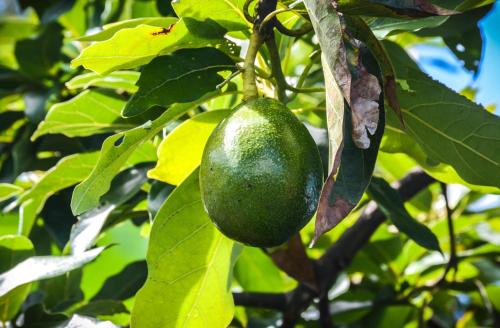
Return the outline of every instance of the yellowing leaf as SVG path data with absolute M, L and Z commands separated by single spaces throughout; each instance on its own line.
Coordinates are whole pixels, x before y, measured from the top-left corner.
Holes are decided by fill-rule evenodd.
M 148 172 L 148 177 L 162 181 L 174 185 L 178 185 L 198 167 L 200 163 L 204 147 L 210 135 L 220 121 L 228 115 L 230 111 L 226 110 L 218 110 L 200 114 L 186 121 L 180 125 L 161 142 L 158 151 L 158 162 L 155 168 Z

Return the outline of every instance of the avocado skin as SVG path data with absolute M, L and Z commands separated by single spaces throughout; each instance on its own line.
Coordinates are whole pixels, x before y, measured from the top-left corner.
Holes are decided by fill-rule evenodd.
M 223 234 L 239 242 L 256 247 L 273 247 L 283 244 L 304 227 L 315 212 L 323 183 L 323 170 L 319 153 L 314 141 L 304 125 L 281 103 L 273 99 L 259 98 L 242 104 L 235 108 L 233 112 L 220 123 L 211 135 L 206 144 L 200 168 L 200 188 L 204 206 L 211 219 Z

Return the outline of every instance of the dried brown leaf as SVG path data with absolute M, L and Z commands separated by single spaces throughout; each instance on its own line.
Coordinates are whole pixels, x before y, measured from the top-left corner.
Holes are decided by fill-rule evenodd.
M 367 72 L 365 68 L 360 65 L 358 72 L 358 78 L 352 82 L 351 91 L 351 103 L 352 125 L 352 135 L 355 145 L 362 149 L 368 149 L 370 146 L 370 136 L 374 134 L 377 129 L 379 117 L 379 105 L 378 101 L 382 90 L 378 81 L 377 77 Z

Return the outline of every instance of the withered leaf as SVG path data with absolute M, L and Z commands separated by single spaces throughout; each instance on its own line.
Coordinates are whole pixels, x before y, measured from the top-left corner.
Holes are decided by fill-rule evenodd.
M 358 67 L 358 77 L 352 82 L 351 89 L 351 104 L 352 126 L 352 134 L 353 140 L 357 147 L 363 149 L 369 148 L 370 144 L 370 136 L 374 134 L 378 126 L 379 114 L 379 104 L 378 102 L 381 90 L 377 77 L 371 74 L 360 64 Z

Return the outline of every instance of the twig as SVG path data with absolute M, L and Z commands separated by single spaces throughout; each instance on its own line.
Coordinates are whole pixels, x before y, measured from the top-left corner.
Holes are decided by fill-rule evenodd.
M 216 86 L 216 89 L 221 89 L 227 84 L 234 78 L 238 75 L 242 73 L 243 71 L 242 69 L 238 69 L 232 73 L 221 83 Z
M 276 82 L 276 92 L 278 99 L 282 102 L 286 102 L 286 95 L 287 83 L 281 67 L 281 60 L 274 35 L 272 32 L 272 36 L 266 40 L 266 45 L 268 49 L 270 57 L 272 75 Z
M 285 35 L 292 37 L 300 37 L 312 31 L 314 29 L 313 28 L 312 24 L 308 23 L 296 29 L 289 29 L 282 24 L 278 19 L 275 24 L 276 27 L 279 32 Z
M 320 324 L 322 328 L 333 328 L 334 326 L 331 317 L 329 300 L 327 295 L 324 296 L 319 299 L 318 309 L 320 314 Z
M 245 17 L 250 23 L 254 23 L 255 19 L 254 17 L 250 15 L 249 11 L 249 7 L 251 3 L 255 1 L 256 0 L 246 0 L 243 7 L 243 12 Z
M 248 307 L 266 308 L 280 311 L 284 311 L 286 307 L 287 301 L 287 295 L 283 293 L 256 293 L 246 292 L 244 293 L 233 293 L 234 302 L 236 305 Z
M 454 278 L 457 272 L 458 266 L 458 259 L 456 249 L 456 243 L 455 238 L 454 227 L 452 219 L 452 210 L 450 207 L 447 192 L 447 185 L 444 183 L 440 183 L 441 188 L 443 196 L 445 201 L 446 215 L 449 235 L 450 247 L 450 257 L 448 262 L 445 268 L 445 270 L 441 278 L 437 284 L 439 285 L 446 281 L 446 277 L 450 270 L 453 269 Z

